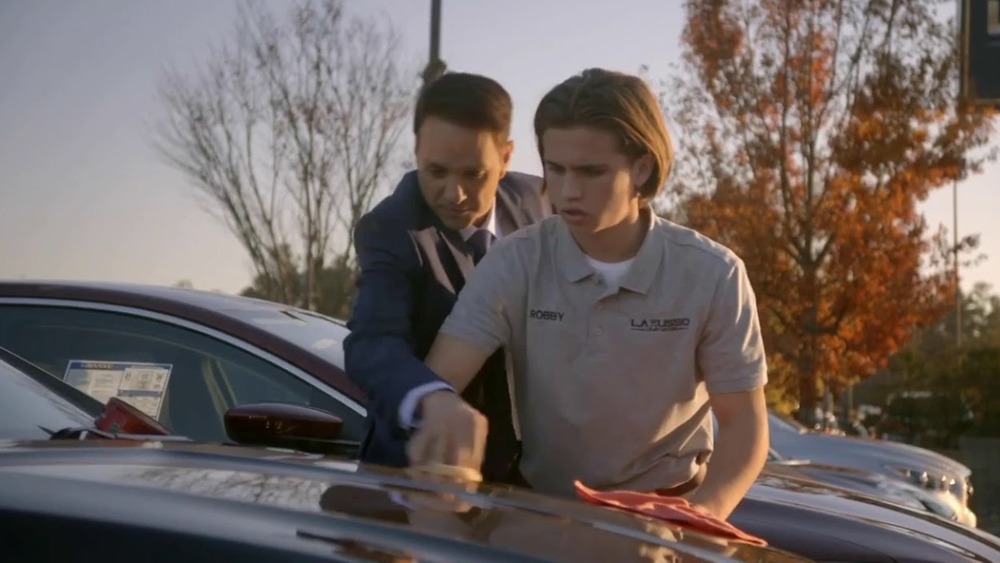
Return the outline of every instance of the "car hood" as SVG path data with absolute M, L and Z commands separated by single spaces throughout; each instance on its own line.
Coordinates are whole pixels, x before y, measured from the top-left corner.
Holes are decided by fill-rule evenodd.
M 0 504 L 22 503 L 31 510 L 80 511 L 93 517 L 113 518 L 155 526 L 188 526 L 249 541 L 302 542 L 302 549 L 337 548 L 356 555 L 358 551 L 374 556 L 442 560 L 505 558 L 552 560 L 630 561 L 679 558 L 688 561 L 799 561 L 796 557 L 775 550 L 701 535 L 648 518 L 507 487 L 447 483 L 414 476 L 402 470 L 374 467 L 357 470 L 357 463 L 281 450 L 185 443 L 101 441 L 0 443 Z
M 934 491 L 888 475 L 854 468 L 794 460 L 776 461 L 768 465 L 777 472 L 793 477 L 810 479 L 837 487 L 842 487 L 862 494 L 868 495 L 916 510 L 929 512 L 964 525 L 976 527 L 978 519 L 974 511 L 964 505 L 956 498 L 938 494 Z
M 772 462 L 767 465 L 773 473 L 793 478 L 811 479 L 832 486 L 845 488 L 861 494 L 876 496 L 918 510 L 930 510 L 922 500 L 931 500 L 929 494 L 919 487 L 883 474 L 854 468 L 794 460 L 785 462 Z
M 967 479 L 972 473 L 967 466 L 951 458 L 926 449 L 891 441 L 816 433 L 795 434 L 774 432 L 771 436 L 772 447 L 783 457 L 805 459 L 837 465 L 856 465 L 855 461 L 862 461 L 873 470 L 881 472 L 890 470 L 892 466 L 924 470 L 935 470 L 957 478 Z
M 798 553 L 822 552 L 827 560 L 859 560 L 984 561 L 1000 561 L 1000 538 L 976 529 L 958 524 L 924 511 L 912 509 L 872 496 L 797 475 L 789 468 L 767 466 L 729 520 L 751 534 L 780 540 L 770 542 L 776 547 Z

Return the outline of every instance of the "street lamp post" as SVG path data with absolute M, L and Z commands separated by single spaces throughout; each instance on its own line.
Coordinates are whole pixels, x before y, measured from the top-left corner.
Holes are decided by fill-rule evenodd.
M 440 59 L 441 0 L 431 0 L 430 35 L 430 48 L 429 59 L 423 73 L 423 82 L 426 84 L 441 76 L 446 71 L 446 64 Z
M 956 345 L 960 350 L 962 343 L 962 296 L 959 272 L 959 246 L 958 223 L 958 196 L 957 187 L 958 183 L 957 179 L 953 183 L 953 214 L 954 246 L 954 272 L 956 284 Z

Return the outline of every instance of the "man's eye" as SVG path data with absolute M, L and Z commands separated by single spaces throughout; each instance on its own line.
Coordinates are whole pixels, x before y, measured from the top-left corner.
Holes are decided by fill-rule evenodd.
M 558 174 L 560 175 L 564 173 L 564 168 L 553 164 L 546 164 L 545 168 L 548 173 L 554 174 Z
M 436 178 L 441 178 L 447 175 L 447 171 L 439 168 L 432 168 L 428 169 L 428 173 L 432 176 Z

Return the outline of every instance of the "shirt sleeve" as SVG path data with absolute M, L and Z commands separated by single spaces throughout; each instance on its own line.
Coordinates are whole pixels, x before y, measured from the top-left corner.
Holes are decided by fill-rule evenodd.
M 400 426 L 406 429 L 414 429 L 418 427 L 419 423 L 415 416 L 417 407 L 423 397 L 439 390 L 448 390 L 454 392 L 453 386 L 443 381 L 439 381 L 421 385 L 407 392 L 400 405 L 399 412 L 399 416 Z
M 702 337 L 697 352 L 697 360 L 709 394 L 731 393 L 751 390 L 765 385 L 767 381 L 767 366 L 754 293 L 741 260 L 736 259 L 718 280 Z
M 462 340 L 490 354 L 509 344 L 512 336 L 512 319 L 518 318 L 517 307 L 523 307 L 527 290 L 527 282 L 517 240 L 512 240 L 508 237 L 498 241 L 479 263 L 460 292 L 452 310 L 440 328 L 440 332 Z

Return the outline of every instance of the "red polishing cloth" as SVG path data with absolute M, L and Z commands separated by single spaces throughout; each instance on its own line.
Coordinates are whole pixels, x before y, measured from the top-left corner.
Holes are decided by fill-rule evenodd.
M 661 496 L 657 494 L 618 490 L 612 491 L 597 491 L 589 488 L 578 481 L 574 481 L 578 497 L 591 504 L 609 506 L 657 518 L 703 533 L 729 539 L 737 540 L 760 546 L 767 546 L 767 541 L 746 533 L 727 522 L 697 509 L 685 499 L 678 497 Z

